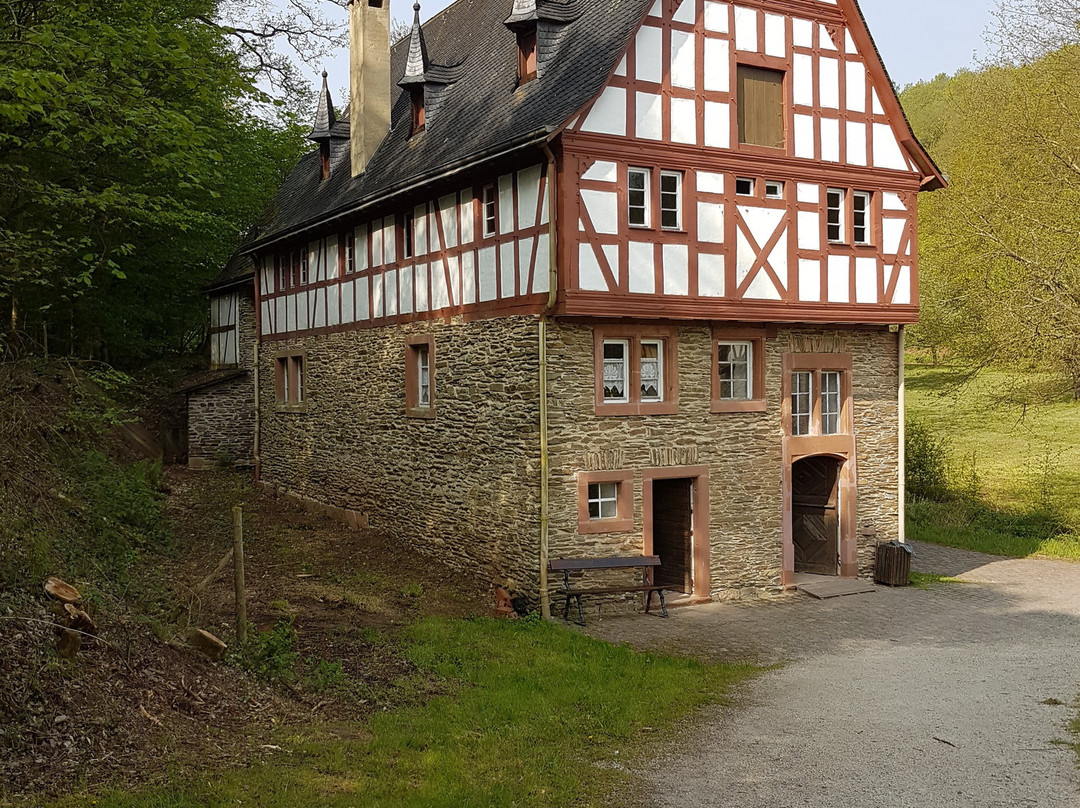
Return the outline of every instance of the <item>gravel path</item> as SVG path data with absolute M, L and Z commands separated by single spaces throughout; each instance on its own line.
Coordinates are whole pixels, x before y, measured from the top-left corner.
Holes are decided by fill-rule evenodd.
M 771 602 L 675 609 L 667 622 L 647 617 L 612 618 L 590 628 L 590 633 L 639 646 L 718 659 L 789 663 L 745 685 L 731 707 L 714 707 L 639 773 L 649 782 L 647 806 L 722 806 L 726 808 L 961 808 L 965 806 L 1080 806 L 1080 775 L 1072 749 L 1052 742 L 1068 738 L 1066 727 L 1080 687 L 1080 564 L 1034 560 L 1010 560 L 928 545 L 917 545 L 915 569 L 958 577 L 973 583 L 935 585 L 928 591 L 879 588 L 877 593 L 825 601 L 798 595 Z

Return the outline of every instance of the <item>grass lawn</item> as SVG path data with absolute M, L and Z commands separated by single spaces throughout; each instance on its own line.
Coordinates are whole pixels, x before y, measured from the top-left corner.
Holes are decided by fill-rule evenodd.
M 1031 379 L 1020 379 L 1001 372 L 988 372 L 964 384 L 964 369 L 908 364 L 908 417 L 922 422 L 949 441 L 953 482 L 960 488 L 973 488 L 975 496 L 963 501 L 941 503 L 917 502 L 908 506 L 910 538 L 999 554 L 1023 557 L 1037 555 L 1080 561 L 1080 404 L 1069 399 L 1025 408 L 1010 392 Z
M 407 630 L 408 656 L 421 668 L 448 682 L 449 693 L 409 707 L 378 713 L 367 722 L 330 734 L 283 730 L 273 756 L 246 769 L 222 772 L 176 771 L 169 785 L 134 793 L 105 793 L 68 799 L 57 805 L 73 808 L 199 808 L 208 806 L 257 805 L 261 808 L 331 806 L 420 807 L 561 806 L 618 805 L 617 794 L 634 786 L 622 766 L 647 739 L 658 737 L 696 707 L 722 700 L 733 684 L 755 672 L 751 666 L 717 666 L 686 659 L 643 654 L 592 639 L 562 627 L 539 621 L 450 620 L 431 618 Z

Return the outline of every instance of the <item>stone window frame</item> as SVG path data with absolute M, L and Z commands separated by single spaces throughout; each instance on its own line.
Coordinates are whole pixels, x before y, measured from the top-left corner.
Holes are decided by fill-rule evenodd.
M 405 336 L 405 407 L 406 415 L 411 418 L 432 419 L 436 418 L 436 352 L 434 335 L 427 333 Z M 429 405 L 421 405 L 419 401 L 419 355 L 422 347 L 427 349 L 429 368 Z
M 578 472 L 577 478 L 578 498 L 578 533 L 584 535 L 607 533 L 627 532 L 634 530 L 634 472 L 627 470 Z M 592 519 L 589 515 L 589 485 L 600 483 L 615 483 L 617 487 L 616 518 Z
M 767 411 L 766 380 L 765 370 L 767 331 L 764 327 L 716 327 L 712 329 L 711 370 L 711 413 L 750 413 Z M 749 342 L 751 346 L 751 369 L 752 397 L 748 399 L 725 399 L 720 396 L 721 386 L 719 372 L 719 346 L 720 342 Z
M 600 416 L 675 415 L 679 413 L 678 388 L 678 329 L 668 326 L 632 325 L 599 325 L 593 327 L 594 351 L 594 381 L 595 415 Z M 625 403 L 605 403 L 603 389 L 604 341 L 624 341 L 628 343 L 629 351 L 627 388 L 629 401 Z M 654 402 L 641 401 L 641 341 L 658 341 L 662 343 L 662 375 L 663 400 Z
M 782 425 L 784 433 L 797 445 L 801 453 L 807 454 L 837 452 L 837 446 L 845 447 L 854 433 L 852 378 L 853 359 L 851 353 L 788 353 L 783 356 L 782 403 Z M 797 372 L 811 373 L 811 391 L 812 409 L 809 435 L 795 435 L 792 430 L 792 375 Z M 826 372 L 836 372 L 840 374 L 840 415 L 838 432 L 824 434 L 822 428 L 822 390 L 821 375 Z
M 308 408 L 308 354 L 302 350 L 288 349 L 275 352 L 275 402 L 278 412 L 306 412 Z

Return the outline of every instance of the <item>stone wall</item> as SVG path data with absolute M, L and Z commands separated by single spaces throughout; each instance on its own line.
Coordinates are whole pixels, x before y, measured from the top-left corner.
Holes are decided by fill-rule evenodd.
M 791 351 L 840 351 L 853 353 L 853 391 L 859 485 L 857 524 L 874 524 L 878 538 L 860 540 L 859 555 L 862 572 L 869 573 L 876 541 L 894 539 L 897 533 L 897 336 L 885 330 L 780 329 L 766 344 L 767 412 L 714 414 L 710 411 L 712 350 L 710 328 L 705 325 L 678 328 L 679 414 L 671 415 L 618 417 L 595 417 L 593 331 L 589 325 L 559 324 L 550 330 L 550 405 L 552 557 L 640 554 L 643 531 L 642 469 L 673 465 L 709 465 L 711 594 L 715 599 L 738 596 L 745 592 L 780 589 L 782 564 L 782 496 L 781 355 Z M 629 532 L 580 535 L 577 530 L 577 472 L 597 466 L 634 471 L 634 528 Z
M 365 515 L 369 525 L 459 568 L 482 572 L 514 592 L 536 588 L 539 533 L 539 453 L 538 324 L 534 317 L 467 322 L 461 320 L 424 322 L 264 343 L 261 352 L 261 481 L 288 495 Z M 426 334 L 434 336 L 434 419 L 407 417 L 405 410 L 406 337 Z M 306 409 L 289 412 L 274 405 L 274 353 L 303 349 L 307 362 Z

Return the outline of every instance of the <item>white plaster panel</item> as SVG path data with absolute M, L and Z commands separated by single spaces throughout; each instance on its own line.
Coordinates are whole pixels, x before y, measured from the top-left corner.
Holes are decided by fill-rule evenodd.
M 664 244 L 663 249 L 663 294 L 685 296 L 689 294 L 688 281 L 688 247 L 684 244 Z
M 542 168 L 538 165 L 521 170 L 518 174 L 518 229 L 530 228 L 536 225 L 537 209 L 539 198 L 539 187 Z
M 691 25 L 695 24 L 697 17 L 697 4 L 698 0 L 682 0 L 673 16 L 673 21 Z
M 608 291 L 608 287 L 591 243 L 579 243 L 578 280 L 579 288 L 586 291 Z
M 398 312 L 398 270 L 388 270 L 384 277 L 384 304 L 386 316 L 396 316 Z
M 911 273 L 910 267 L 905 266 L 900 268 L 898 278 L 893 296 L 892 303 L 896 305 L 908 305 L 912 302 Z
M 446 270 L 444 262 L 440 259 L 431 264 L 431 290 L 432 310 L 435 311 L 447 308 L 450 304 L 449 291 L 446 280 Z
M 292 332 L 296 330 L 297 321 L 296 316 L 296 310 L 297 304 L 296 295 L 290 295 L 284 298 L 277 299 L 281 305 L 280 312 L 281 316 L 277 322 L 284 323 L 284 332 Z M 279 325 L 279 332 L 282 330 Z
M 414 279 L 415 275 L 413 266 L 409 266 L 401 269 L 399 276 L 398 292 L 399 310 L 401 314 L 409 314 L 413 312 L 414 304 Z
M 657 17 L 663 17 L 662 6 L 662 0 L 655 0 L 648 13 L 648 16 Z
M 339 278 L 339 239 L 337 235 L 333 235 L 327 239 L 326 258 L 326 279 L 331 280 Z
M 801 250 L 819 250 L 821 245 L 820 222 L 820 216 L 817 212 L 799 211 L 798 216 L 798 245 Z
M 370 289 L 369 276 L 364 276 L 357 279 L 356 286 L 356 313 L 358 321 L 368 320 L 370 317 Z
M 461 202 L 459 208 L 459 225 L 460 243 L 464 245 L 473 243 L 474 238 L 474 214 L 473 189 L 470 187 L 461 192 Z
M 781 58 L 787 56 L 786 37 L 786 18 L 778 15 L 766 13 L 764 21 L 765 31 L 765 54 L 771 56 Z
M 725 193 L 725 180 L 724 175 L 710 172 L 700 171 L 696 175 L 697 191 L 701 193 L 708 193 L 721 195 Z
M 826 118 L 822 117 L 820 121 L 821 135 L 821 156 L 823 160 L 830 162 L 840 162 L 840 144 L 839 129 L 840 121 L 834 118 Z
M 516 252 L 514 243 L 510 242 L 499 244 L 500 298 L 505 300 L 514 297 L 516 293 Z
M 856 287 L 856 302 L 863 304 L 873 304 L 878 302 L 878 287 L 877 274 L 878 266 L 876 258 L 860 257 L 856 259 L 855 275 Z
M 260 324 L 265 332 L 272 334 L 276 333 L 275 325 L 271 317 L 271 308 L 270 301 L 263 300 L 261 304 L 260 319 Z
M 793 97 L 795 105 L 814 106 L 814 94 L 813 57 L 808 54 L 795 53 L 793 57 L 793 66 L 792 77 Z
M 475 253 L 471 250 L 461 254 L 461 271 L 462 281 L 461 300 L 464 305 L 471 305 L 475 303 L 477 299 L 476 294 L 476 268 Z
M 518 272 L 518 288 L 522 294 L 528 294 L 530 290 L 529 279 L 530 272 L 532 269 L 532 252 L 534 238 L 522 238 L 518 242 L 518 254 L 517 258 Z M 535 271 L 540 272 L 539 265 Z
M 615 76 L 625 77 L 627 73 L 627 59 L 625 55 L 620 61 L 615 71 Z
M 776 244 L 768 257 L 768 263 L 785 289 L 789 286 L 788 265 L 788 233 L 785 231 L 778 239 Z
M 414 218 L 413 225 L 413 256 L 419 256 L 427 254 L 429 250 L 428 227 L 427 204 L 415 207 L 413 214 Z M 431 242 L 437 242 L 437 238 L 433 238 Z M 384 238 L 384 244 L 389 244 L 387 243 Z
M 513 175 L 501 175 L 498 182 L 498 197 L 499 211 L 498 222 L 500 234 L 505 235 L 513 231 L 515 222 L 513 183 Z
M 661 96 L 654 94 L 636 93 L 636 125 L 635 134 L 638 138 L 658 140 L 662 139 L 662 105 Z
M 484 303 L 498 298 L 495 247 L 482 247 L 478 253 L 479 281 L 479 300 Z
M 429 270 L 427 264 L 417 264 L 414 270 L 414 286 L 415 308 L 416 312 L 424 312 L 429 310 L 430 305 L 429 282 Z
M 756 52 L 758 48 L 758 11 L 754 9 L 736 6 L 735 11 L 735 37 L 737 50 Z
M 872 87 L 871 90 L 871 94 L 872 110 L 875 115 L 884 115 L 885 113 L 879 96 L 876 89 Z
M 380 266 L 384 263 L 383 252 L 383 234 L 381 224 L 373 224 L 371 237 L 372 243 L 372 267 Z
M 882 205 L 884 210 L 897 211 L 905 211 L 907 210 L 898 194 L 893 192 L 884 192 L 882 196 Z
M 730 88 L 730 54 L 729 39 L 705 38 L 704 47 L 704 83 L 706 91 L 728 92 Z
M 824 50 L 836 51 L 837 48 L 825 26 L 819 24 L 818 29 L 818 34 L 820 47 Z
M 767 241 L 771 238 L 777 227 L 784 219 L 785 211 L 781 209 L 740 206 L 738 208 L 743 220 L 755 241 L 760 247 L 764 247 Z
M 717 298 L 724 297 L 726 292 L 725 267 L 725 256 L 706 253 L 698 253 L 698 295 Z
M 384 281 L 382 272 L 372 275 L 372 311 L 373 319 L 378 319 L 383 317 L 385 312 L 384 301 Z
M 807 19 L 795 18 L 793 21 L 793 31 L 792 36 L 794 45 L 798 47 L 809 48 L 813 48 L 813 23 Z
M 619 245 L 610 244 L 602 245 L 602 251 L 607 261 L 608 267 L 616 281 L 617 284 L 621 284 L 622 280 L 619 260 L 620 250 Z
M 866 124 L 858 121 L 846 121 L 846 136 L 847 162 L 852 165 L 863 166 L 867 165 L 867 137 Z
M 898 253 L 900 247 L 900 243 L 906 228 L 906 220 L 885 217 L 882 222 L 883 230 L 883 241 L 882 248 L 884 253 L 888 255 L 894 255 Z
M 608 161 L 602 161 L 598 160 L 591 165 L 582 175 L 583 180 L 606 182 L 615 182 L 618 178 L 617 167 L 617 163 Z
M 758 271 L 755 277 L 745 292 L 744 298 L 750 299 L 773 300 L 778 300 L 782 299 L 781 294 L 768 274 L 763 269 Z
M 356 245 L 356 266 L 358 271 L 362 271 L 368 269 L 369 262 L 368 257 L 368 230 L 366 225 L 355 229 Z
M 730 110 L 729 104 L 706 101 L 704 105 L 705 146 L 724 149 L 730 148 L 731 131 Z
M 617 235 L 619 218 L 618 211 L 618 196 L 616 192 L 605 192 L 583 189 L 580 193 L 583 202 L 596 232 L 600 234 Z
M 393 216 L 384 217 L 383 224 L 383 254 L 385 263 L 392 263 L 396 261 L 396 230 Z
M 873 161 L 875 166 L 885 168 L 900 170 L 906 170 L 910 168 L 893 133 L 891 126 L 887 124 L 875 124 L 873 126 Z
M 697 144 L 697 128 L 696 105 L 695 99 L 671 98 L 671 140 L 678 143 Z
M 448 294 L 451 306 L 461 305 L 462 300 L 461 292 L 462 282 L 460 268 L 460 258 L 455 254 L 454 256 L 448 256 L 446 260 L 450 283 Z
M 736 283 L 740 286 L 747 276 L 757 257 L 756 251 L 752 248 L 743 231 L 740 228 L 737 232 L 736 265 Z
M 652 243 L 628 242 L 628 261 L 629 273 L 628 284 L 630 293 L 655 294 L 654 246 Z
M 846 65 L 846 106 L 849 111 L 858 112 L 866 112 L 866 68 L 861 62 L 849 61 Z
M 795 156 L 801 159 L 815 159 L 816 153 L 814 117 L 807 115 L 794 115 L 794 148 Z
M 550 266 L 549 235 L 545 233 L 538 236 L 537 250 L 532 289 L 532 293 L 546 293 L 550 291 Z
M 694 35 L 683 31 L 671 30 L 671 63 L 670 78 L 672 86 L 695 90 L 696 66 L 696 51 Z M 690 0 L 684 0 L 684 4 Z
M 274 315 L 275 333 L 282 333 L 290 330 L 288 325 L 289 321 L 286 312 L 286 298 L 280 297 L 275 299 L 275 310 Z
M 550 199 L 550 195 L 552 191 L 552 184 L 547 184 L 544 190 L 541 204 L 540 225 L 542 226 L 548 224 L 548 214 Z M 548 169 L 545 166 L 544 175 L 546 178 Z
M 852 37 L 849 29 L 845 29 L 844 32 L 845 43 L 844 41 L 845 52 L 848 54 L 858 54 L 857 48 Z
M 660 84 L 662 80 L 662 32 L 660 28 L 649 25 L 644 25 L 637 31 L 635 53 L 636 58 L 635 73 L 637 80 L 647 82 Z
M 311 242 L 308 246 L 308 274 L 309 282 L 316 283 L 325 280 L 321 258 L 321 242 Z
M 821 302 L 821 273 L 820 260 L 799 259 L 799 300 L 806 302 Z
M 452 194 L 440 198 L 438 205 L 440 222 L 445 243 L 446 249 L 452 249 L 458 246 L 458 237 L 457 194 Z
M 706 30 L 725 34 L 729 32 L 729 7 L 728 3 L 714 2 L 711 0 L 706 0 L 704 7 L 704 22 Z
M 828 279 L 827 300 L 831 303 L 848 303 L 850 299 L 850 257 L 830 255 L 828 259 Z
M 327 299 L 326 307 L 326 316 L 327 326 L 332 327 L 339 325 L 341 322 L 341 301 L 340 296 L 341 290 L 338 285 L 332 284 L 326 288 Z
M 819 61 L 819 82 L 820 104 L 823 108 L 832 109 L 839 109 L 839 64 L 837 59 L 822 57 Z
M 797 186 L 797 201 L 801 203 L 818 203 L 820 200 L 820 186 L 812 183 L 799 183 Z
M 725 239 L 725 209 L 724 204 L 698 201 L 698 237 L 700 241 L 710 243 L 723 243 Z

